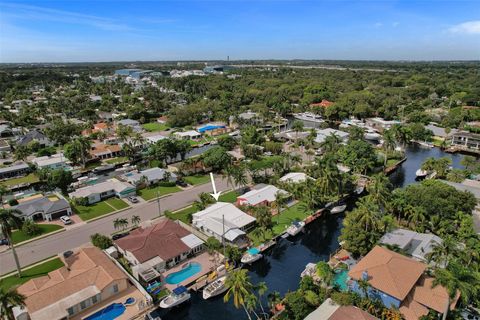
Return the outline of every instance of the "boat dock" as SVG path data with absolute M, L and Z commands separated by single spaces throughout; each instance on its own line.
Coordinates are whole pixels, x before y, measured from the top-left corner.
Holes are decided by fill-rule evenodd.
M 407 157 L 404 158 L 395 164 L 384 169 L 385 176 L 386 175 L 388 175 L 392 173 L 396 170 L 397 170 L 399 166 L 407 160 Z

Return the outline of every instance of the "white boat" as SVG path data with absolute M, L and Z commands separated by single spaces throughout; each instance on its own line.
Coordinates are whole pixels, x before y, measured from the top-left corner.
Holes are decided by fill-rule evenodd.
M 301 232 L 303 229 L 305 225 L 305 222 L 303 221 L 295 221 L 287 228 L 286 232 L 291 236 L 294 236 Z
M 308 263 L 305 268 L 302 272 L 300 276 L 303 278 L 303 277 L 308 276 L 312 276 L 316 274 L 316 264 L 314 263 Z
M 362 194 L 364 191 L 365 187 L 363 186 L 357 186 L 354 191 L 355 194 L 358 195 Z
M 262 258 L 263 256 L 257 248 L 249 248 L 246 253 L 242 256 L 241 261 L 242 263 L 246 264 L 250 264 Z
M 434 144 L 429 142 L 423 141 L 416 141 L 417 144 L 422 147 L 429 148 L 433 148 L 434 146 Z
M 420 169 L 418 169 L 415 174 L 416 174 L 417 179 L 418 178 L 422 178 L 427 176 L 428 175 L 428 171 Z
M 367 140 L 376 141 L 380 140 L 381 136 L 380 134 L 375 131 L 371 129 L 368 129 L 364 134 L 364 138 Z
M 203 299 L 208 299 L 214 297 L 223 293 L 228 289 L 226 285 L 225 284 L 227 277 L 228 276 L 222 276 L 211 283 L 204 288 L 202 295 Z
M 186 287 L 182 286 L 180 286 L 174 289 L 173 289 L 172 293 L 163 299 L 160 303 L 160 307 L 165 309 L 173 307 L 179 305 L 184 302 L 190 300 L 191 296 Z
M 320 115 L 317 115 L 313 113 L 309 112 L 306 112 L 302 113 L 297 113 L 293 114 L 294 118 L 300 120 L 312 122 L 321 123 L 325 122 Z
M 344 212 L 346 210 L 347 206 L 348 205 L 344 204 L 342 205 L 334 206 L 331 210 L 330 208 L 330 213 L 332 214 L 336 214 Z

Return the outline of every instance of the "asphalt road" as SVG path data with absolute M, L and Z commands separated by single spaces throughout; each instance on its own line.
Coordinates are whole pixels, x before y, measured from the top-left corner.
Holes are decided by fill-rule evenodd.
M 83 224 L 60 233 L 28 243 L 17 248 L 16 249 L 22 267 L 83 245 L 90 241 L 90 235 L 97 233 L 108 235 L 114 232 L 113 221 L 118 218 L 126 217 L 130 220 L 131 216 L 136 215 L 140 216 L 142 221 L 150 220 L 158 216 L 158 203 L 155 201 L 148 203 L 143 203 L 126 210 L 89 223 Z M 165 210 L 176 210 L 191 204 L 194 201 L 198 199 L 198 195 L 203 192 L 212 192 L 212 188 L 211 183 L 207 183 L 161 198 L 160 202 L 162 212 Z M 9 250 L 0 254 L 0 276 L 15 271 L 15 264 L 12 253 Z M 217 191 L 223 191 L 228 189 L 227 183 L 220 178 L 216 178 L 216 183 Z

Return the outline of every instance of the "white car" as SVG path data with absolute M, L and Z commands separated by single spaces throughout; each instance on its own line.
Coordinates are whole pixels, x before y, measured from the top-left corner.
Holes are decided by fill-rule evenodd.
M 72 220 L 67 216 L 63 216 L 59 219 L 63 222 L 64 225 L 68 225 L 72 224 Z

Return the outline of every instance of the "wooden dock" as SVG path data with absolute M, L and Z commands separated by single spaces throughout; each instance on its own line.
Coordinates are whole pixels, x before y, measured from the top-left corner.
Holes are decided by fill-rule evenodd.
M 399 166 L 407 160 L 407 157 L 404 158 L 395 164 L 391 166 L 384 169 L 384 171 L 385 175 L 389 175 L 398 169 Z

